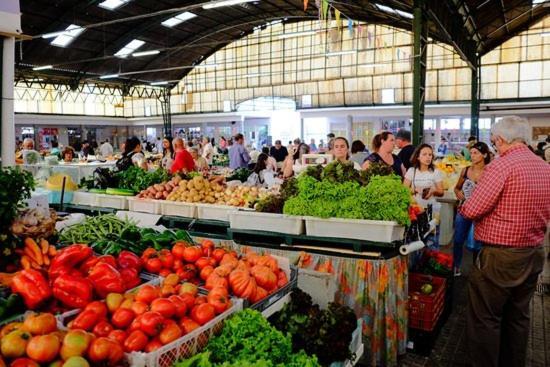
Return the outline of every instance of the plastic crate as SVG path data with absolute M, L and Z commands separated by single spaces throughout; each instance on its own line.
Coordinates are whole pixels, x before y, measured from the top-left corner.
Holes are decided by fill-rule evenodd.
M 361 220 L 357 219 L 350 219 L 330 218 L 326 219 L 311 217 L 304 217 L 306 229 L 306 233 L 308 236 L 352 239 L 390 243 L 394 241 L 403 240 L 405 233 L 405 227 L 399 225 L 393 221 Z
M 206 204 L 200 203 L 196 203 L 197 211 L 197 218 L 207 220 L 216 220 L 220 221 L 229 222 L 229 215 L 238 209 L 237 207 L 226 205 Z
M 254 211 L 238 210 L 229 214 L 230 228 L 235 229 L 253 230 L 299 235 L 304 234 L 304 222 L 302 216 L 291 216 L 282 214 L 264 213 Z
M 429 275 L 414 273 L 409 273 L 409 297 L 408 301 L 409 311 L 409 327 L 422 330 L 429 331 L 433 330 L 444 308 L 445 300 L 446 279 Z M 422 285 L 427 283 L 431 284 L 433 288 L 431 294 L 425 294 L 421 292 Z
M 122 210 L 128 210 L 128 197 L 126 196 L 111 195 L 103 194 L 96 194 L 97 198 L 96 205 L 103 208 L 110 208 Z
M 177 216 L 191 218 L 197 218 L 196 211 L 197 213 L 196 205 L 192 203 L 181 202 L 169 201 L 162 201 L 160 204 L 161 210 L 160 214 L 168 216 Z
M 140 212 L 154 214 L 161 214 L 161 200 L 145 199 L 134 197 L 127 197 L 128 203 L 129 211 Z
M 87 192 L 79 191 L 75 191 L 73 195 L 73 199 L 72 203 L 77 205 L 92 206 L 96 206 L 97 202 L 97 194 Z
M 201 352 L 211 338 L 215 335 L 221 332 L 225 319 L 242 309 L 242 300 L 238 299 L 232 299 L 233 306 L 206 324 L 200 327 L 188 334 L 166 345 L 151 353 L 133 352 L 125 354 L 128 365 L 135 367 L 170 367 L 176 362 L 181 359 L 189 358 L 196 354 Z

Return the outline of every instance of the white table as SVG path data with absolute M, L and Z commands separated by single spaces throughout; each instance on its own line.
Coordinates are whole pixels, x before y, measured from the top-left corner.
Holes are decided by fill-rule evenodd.
M 87 178 L 92 177 L 94 171 L 99 167 L 115 168 L 115 161 L 108 161 L 106 162 L 75 163 L 69 163 L 61 162 L 57 165 L 47 165 L 43 163 L 37 164 L 28 164 L 20 165 L 23 169 L 30 172 L 35 176 L 37 175 L 40 170 L 48 170 L 50 176 L 51 174 L 60 173 L 66 174 L 71 177 L 74 182 L 78 184 L 82 178 Z

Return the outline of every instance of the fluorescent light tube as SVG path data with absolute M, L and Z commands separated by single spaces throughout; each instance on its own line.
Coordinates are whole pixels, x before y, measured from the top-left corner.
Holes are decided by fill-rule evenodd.
M 43 66 L 33 67 L 33 70 L 36 71 L 50 69 L 54 68 L 53 67 L 53 65 L 45 65 Z
M 312 31 L 314 30 L 310 31 L 299 32 L 291 33 L 287 33 L 281 34 L 277 37 L 280 39 L 285 39 L 297 37 L 307 36 L 316 34 L 316 31 Z
M 153 82 L 149 84 L 152 86 L 166 85 L 170 82 L 166 81 L 160 81 L 158 82 Z
M 326 53 L 326 56 L 329 57 L 333 56 L 348 55 L 355 54 L 358 52 L 355 50 L 350 50 L 348 51 L 344 51 L 332 52 Z
M 173 27 L 181 23 L 193 18 L 197 16 L 196 14 L 189 12 L 184 12 L 182 13 L 177 15 L 162 22 L 160 23 L 164 26 L 169 27 Z
M 136 52 L 131 55 L 134 57 L 139 57 L 153 55 L 159 54 L 161 52 L 158 50 L 152 50 L 148 51 Z
M 115 78 L 119 77 L 119 74 L 110 74 L 106 75 L 103 75 L 98 78 L 102 79 L 106 79 Z
M 203 5 L 203 9 L 211 9 L 220 7 L 236 5 L 244 3 L 246 3 L 254 1 L 259 1 L 257 0 L 224 0 L 220 1 L 214 1 Z

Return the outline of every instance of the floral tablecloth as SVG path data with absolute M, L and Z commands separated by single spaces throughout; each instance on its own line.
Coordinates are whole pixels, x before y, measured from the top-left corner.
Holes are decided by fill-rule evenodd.
M 267 252 L 274 255 L 288 257 L 291 263 L 302 268 L 335 274 L 339 284 L 336 296 L 336 300 L 353 308 L 358 316 L 363 319 L 363 334 L 367 342 L 366 355 L 370 358 L 372 366 L 397 366 L 397 357 L 406 352 L 407 332 L 407 300 L 408 266 L 407 258 L 400 256 L 385 260 L 376 260 L 352 258 L 341 256 L 331 256 L 292 250 L 282 250 L 251 247 L 255 251 L 260 253 Z M 221 241 L 223 246 L 232 247 L 238 251 L 242 251 L 244 247 L 236 244 L 232 241 Z

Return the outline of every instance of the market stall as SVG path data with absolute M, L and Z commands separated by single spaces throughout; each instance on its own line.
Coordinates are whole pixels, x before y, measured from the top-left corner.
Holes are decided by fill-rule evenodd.
M 72 163 L 66 163 L 61 161 L 56 164 L 50 165 L 46 163 L 32 164 L 25 164 L 21 165 L 23 169 L 32 173 L 34 177 L 41 176 L 48 177 L 53 174 L 64 174 L 70 176 L 74 182 L 79 183 L 82 179 L 86 179 L 92 177 L 95 170 L 100 167 L 105 168 L 114 168 L 115 164 L 115 161 L 110 161 L 102 162 L 98 161 L 94 162 Z

